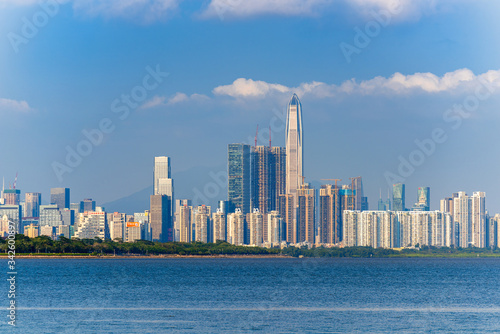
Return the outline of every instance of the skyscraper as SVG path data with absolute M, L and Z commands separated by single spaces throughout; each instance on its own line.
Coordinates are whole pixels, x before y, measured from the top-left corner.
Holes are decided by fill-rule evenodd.
M 59 209 L 70 208 L 70 189 L 68 188 L 51 188 L 51 191 L 50 204 L 55 204 L 57 205 Z
M 311 244 L 315 244 L 315 190 L 306 183 L 301 186 L 297 191 L 298 205 L 297 223 L 298 233 L 298 238 L 297 242 L 307 242 Z
M 420 187 L 418 188 L 417 197 L 417 202 L 412 209 L 412 211 L 429 211 L 430 209 L 430 187 Z
M 405 185 L 401 183 L 399 183 L 393 185 L 393 210 L 396 211 L 405 211 Z
M 259 212 L 264 214 L 268 211 L 270 204 L 270 189 L 271 185 L 270 170 L 270 150 L 268 146 L 256 146 L 251 148 L 251 209 L 259 209 Z
M 150 195 L 150 221 L 152 232 L 152 237 L 153 241 L 168 242 L 173 241 L 173 231 L 171 209 L 172 205 L 170 196 L 164 195 Z
M 297 95 L 294 93 L 288 105 L 287 111 L 286 134 L 285 140 L 286 148 L 286 194 L 290 194 L 295 195 L 298 189 L 303 182 L 303 138 L 302 115 L 302 109 L 300 101 Z
M 279 196 L 286 194 L 286 148 L 282 147 L 272 147 L 270 157 L 270 186 L 269 195 L 270 199 L 269 206 L 269 211 L 279 210 Z
M 40 213 L 39 206 L 40 208 L 41 200 L 41 193 L 25 193 L 25 208 L 24 217 L 39 217 Z
M 474 192 L 470 198 L 465 192 L 459 192 L 458 197 L 454 198 L 453 208 L 454 212 L 453 216 L 454 222 L 458 230 L 458 245 L 461 247 L 478 247 L 483 248 L 487 246 L 487 228 L 486 219 L 485 196 L 485 192 Z
M 342 219 L 341 198 L 339 188 L 333 185 L 322 185 L 320 190 L 319 199 L 320 203 L 319 224 L 320 231 L 319 232 L 320 243 L 333 244 L 338 244 L 341 240 Z
M 171 161 L 169 157 L 164 156 L 155 157 L 154 170 L 154 190 L 153 195 L 166 195 L 170 197 L 171 201 L 171 206 L 170 211 L 173 215 L 175 201 L 174 196 L 174 182 L 171 175 Z
M 250 213 L 250 194 L 251 196 L 250 187 L 251 170 L 250 161 L 250 146 L 245 144 L 228 144 L 228 199 L 231 203 L 232 208 L 237 209 L 239 208 L 243 214 Z
M 7 205 L 20 205 L 20 197 L 21 191 L 18 189 L 6 189 L 2 191 L 2 196 L 4 200 L 4 204 Z

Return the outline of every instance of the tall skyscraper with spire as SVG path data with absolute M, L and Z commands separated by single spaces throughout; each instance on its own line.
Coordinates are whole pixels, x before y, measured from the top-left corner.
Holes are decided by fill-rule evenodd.
M 287 226 L 287 242 L 295 243 L 298 242 L 298 232 L 297 211 L 298 201 L 297 192 L 303 184 L 303 137 L 302 114 L 302 107 L 299 98 L 294 93 L 287 107 L 287 117 L 285 138 L 286 152 L 286 162 L 285 166 L 286 170 L 286 192 L 282 197 L 280 211 L 287 214 L 283 216 Z
M 300 101 L 297 95 L 293 94 L 287 108 L 286 136 L 285 140 L 286 148 L 286 194 L 291 194 L 295 195 L 302 184 L 303 170 L 303 138 L 302 115 L 302 109 Z

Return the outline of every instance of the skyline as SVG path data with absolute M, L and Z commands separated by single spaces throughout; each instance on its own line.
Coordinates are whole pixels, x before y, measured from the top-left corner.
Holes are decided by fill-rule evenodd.
M 2 39 L 0 46 L 0 111 L 3 121 L 0 130 L 3 146 L 0 173 L 10 183 L 19 171 L 18 188 L 25 192 L 42 191 L 42 201 L 47 201 L 50 187 L 70 187 L 74 198 L 92 198 L 103 204 L 137 192 L 151 185 L 151 157 L 164 155 L 172 158 L 172 176 L 183 174 L 193 179 L 192 184 L 175 182 L 178 198 L 193 198 L 193 187 L 213 182 L 208 173 L 225 171 L 226 144 L 253 140 L 256 125 L 260 124 L 259 144 L 266 144 L 268 126 L 274 125 L 273 146 L 284 146 L 284 112 L 291 93 L 297 92 L 304 107 L 304 126 L 307 130 L 304 159 L 307 182 L 328 178 L 363 176 L 365 194 L 370 200 L 370 208 L 375 208 L 380 190 L 387 192 L 386 172 L 397 174 L 401 156 L 406 160 L 418 147 L 415 142 L 433 138 L 434 129 L 443 129 L 446 138 L 405 181 L 408 203 L 416 203 L 417 187 L 431 186 L 433 199 L 448 197 L 456 191 L 485 191 L 488 196 L 488 210 L 500 213 L 500 193 L 495 178 L 495 168 L 500 158 L 489 148 L 496 135 L 499 72 L 498 45 L 491 43 L 500 26 L 494 16 L 496 4 L 440 1 L 433 7 L 425 1 L 418 5 L 402 2 L 404 11 L 396 15 L 363 47 L 356 46 L 357 31 L 364 31 L 375 19 L 370 13 L 389 9 L 387 1 L 358 1 L 352 5 L 312 2 L 299 10 L 295 1 L 278 1 L 282 6 L 245 5 L 248 16 L 236 6 L 224 8 L 222 18 L 215 11 L 222 2 L 213 1 L 205 18 L 197 16 L 207 8 L 192 3 L 172 1 L 177 9 L 146 21 L 133 17 L 131 10 L 120 12 L 113 6 L 99 6 L 91 13 L 80 0 L 60 6 L 57 14 L 16 52 L 7 38 Z M 103 128 L 113 127 L 72 172 L 65 174 L 60 184 L 52 167 L 53 162 L 64 163 L 67 146 L 74 148 L 85 138 L 81 131 L 99 128 L 102 119 L 112 120 Z M 23 16 L 30 20 L 41 8 L 35 2 L 27 1 L 23 5 L 4 1 L 0 15 L 5 23 L 0 29 L 0 34 L 21 33 Z M 111 105 L 115 100 L 123 107 L 122 94 L 131 95 L 136 86 L 143 87 L 143 78 L 158 70 L 165 74 L 154 90 L 147 90 L 147 98 L 126 114 L 112 112 Z M 456 104 L 464 104 L 488 78 L 492 83 L 493 93 L 466 118 L 457 119 L 458 111 L 446 114 Z M 359 49 L 347 59 L 341 48 L 343 42 Z M 438 209 L 437 200 L 431 200 L 431 209 Z M 147 11 L 134 11 L 147 17 Z

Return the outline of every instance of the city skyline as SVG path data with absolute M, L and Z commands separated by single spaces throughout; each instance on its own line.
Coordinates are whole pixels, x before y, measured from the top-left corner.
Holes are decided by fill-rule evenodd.
M 486 150 L 496 133 L 498 96 L 499 46 L 491 41 L 499 24 L 495 16 L 498 4 L 487 1 L 400 2 L 403 10 L 388 18 L 384 15 L 391 9 L 387 1 L 367 1 L 311 3 L 299 11 L 294 4 L 271 7 L 248 4 L 245 12 L 232 7 L 173 1 L 178 4 L 152 16 L 133 0 L 138 7 L 96 7 L 94 13 L 80 2 L 66 2 L 42 27 L 15 50 L 8 38 L 2 38 L 0 52 L 0 110 L 2 117 L 0 139 L 10 144 L 2 147 L 0 173 L 11 184 L 19 171 L 18 187 L 26 192 L 42 191 L 42 201 L 48 201 L 47 191 L 52 187 L 70 187 L 77 198 L 91 197 L 102 203 L 108 203 L 135 193 L 152 185 L 151 177 L 141 172 L 150 168 L 150 157 L 166 155 L 172 157 L 172 174 L 176 180 L 176 193 L 183 197 L 194 197 L 194 188 L 213 182 L 209 174 L 225 170 L 226 144 L 233 142 L 252 144 L 256 125 L 261 124 L 257 144 L 266 146 L 271 125 L 274 146 L 284 146 L 286 103 L 295 91 L 309 114 L 303 121 L 307 133 L 304 166 L 309 182 L 326 178 L 347 178 L 363 175 L 365 194 L 373 201 L 396 181 L 386 182 L 386 172 L 402 177 L 408 189 L 432 184 L 434 199 L 461 190 L 471 193 L 480 189 L 489 194 L 490 210 L 500 211 L 500 193 L 494 179 L 498 155 Z M 31 23 L 33 16 L 43 10 L 35 1 L 8 1 L 1 4 L 2 33 L 23 36 L 23 16 Z M 68 149 L 88 153 L 67 164 Z M 409 206 L 417 201 L 412 190 L 407 196 Z M 95 144 L 77 146 L 90 137 Z M 54 171 L 53 163 L 61 163 L 59 174 Z M 408 167 L 402 160 L 418 162 Z M 482 99 L 474 100 L 477 88 Z M 348 59 L 344 51 L 352 46 Z M 114 165 L 113 171 L 101 167 Z M 122 95 L 132 99 L 124 102 Z M 72 47 L 60 48 L 61 43 Z

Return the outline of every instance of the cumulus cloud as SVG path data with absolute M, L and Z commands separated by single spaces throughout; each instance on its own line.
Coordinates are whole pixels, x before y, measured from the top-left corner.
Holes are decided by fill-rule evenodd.
M 18 101 L 9 99 L 1 98 L 0 99 L 0 111 L 13 112 L 28 112 L 33 110 L 26 101 Z
M 492 70 L 477 76 L 470 69 L 460 69 L 455 71 L 446 73 L 440 77 L 432 73 L 418 73 L 407 75 L 396 73 L 389 77 L 376 77 L 372 79 L 358 82 L 354 79 L 348 80 L 338 85 L 314 81 L 301 84 L 297 87 L 288 87 L 283 85 L 261 81 L 255 81 L 251 79 L 239 78 L 231 84 L 217 87 L 213 90 L 213 94 L 221 96 L 226 95 L 235 98 L 264 98 L 271 95 L 297 93 L 301 96 L 308 95 L 318 98 L 325 98 L 346 95 L 358 94 L 363 95 L 405 95 L 417 93 L 435 94 L 440 93 L 470 93 L 482 85 L 490 90 L 500 88 L 500 70 Z
M 278 92 L 282 93 L 289 92 L 291 88 L 278 84 L 270 84 L 263 81 L 255 81 L 251 79 L 240 78 L 235 80 L 232 84 L 223 86 L 216 87 L 212 92 L 216 95 L 226 95 L 238 98 L 239 97 L 262 97 L 274 92 Z
M 199 94 L 195 94 L 189 95 L 179 92 L 168 98 L 164 96 L 160 96 L 156 95 L 138 108 L 143 110 L 155 108 L 161 106 L 170 106 L 176 104 L 192 101 L 197 102 L 210 100 L 206 95 Z

